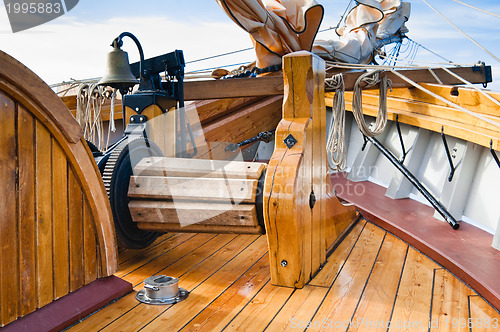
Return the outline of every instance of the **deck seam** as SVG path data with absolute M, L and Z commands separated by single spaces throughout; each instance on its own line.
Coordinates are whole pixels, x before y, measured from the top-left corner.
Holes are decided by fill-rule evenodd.
M 399 279 L 398 284 L 396 291 L 396 293 L 394 299 L 393 304 L 389 318 L 389 322 L 391 322 L 399 293 L 401 282 L 406 264 L 408 256 L 410 246 L 407 243 L 407 247 L 405 256 Z M 389 325 L 386 331 L 389 332 L 390 327 Z
M 342 271 L 346 263 L 350 257 L 352 252 L 356 246 L 362 233 L 363 233 L 368 223 L 364 218 L 365 222 L 362 229 L 358 235 L 352 247 L 339 270 L 336 275 L 332 283 L 328 288 L 328 290 L 322 300 L 319 304 L 317 308 L 311 317 L 311 321 L 316 316 L 319 310 L 330 292 L 338 277 Z M 352 230 L 351 228 L 350 233 Z M 347 233 L 346 238 L 348 235 Z M 304 331 L 306 330 L 305 328 Z
M 249 303 L 251 303 L 254 299 L 262 290 L 266 285 L 270 283 L 270 277 L 268 280 L 259 290 L 241 309 L 240 310 L 226 325 L 221 331 L 221 332 L 225 330 L 234 320 L 237 316 L 238 317 L 241 312 L 247 307 Z

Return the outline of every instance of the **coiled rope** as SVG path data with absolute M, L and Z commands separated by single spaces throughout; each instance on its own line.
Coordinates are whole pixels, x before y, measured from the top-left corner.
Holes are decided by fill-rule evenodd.
M 387 90 L 392 86 L 392 82 L 385 75 L 380 78 L 380 74 L 384 70 L 376 70 L 374 71 L 362 74 L 357 80 L 354 86 L 353 107 L 354 116 L 360 129 L 365 136 L 372 137 L 376 136 L 382 133 L 387 123 Z M 363 114 L 362 91 L 361 84 L 364 83 L 366 87 L 371 87 L 379 83 L 379 107 L 375 123 L 373 130 L 367 125 Z
M 362 133 L 366 136 L 373 137 L 378 135 L 383 132 L 387 123 L 387 91 L 392 86 L 392 82 L 385 76 L 380 75 L 384 70 L 378 69 L 374 71 L 362 74 L 357 80 L 354 86 L 353 109 L 354 117 Z M 330 162 L 334 167 L 329 166 L 334 170 L 341 171 L 345 170 L 347 156 L 345 144 L 345 115 L 346 111 L 345 106 L 345 86 L 342 73 L 325 80 L 326 90 L 335 91 L 333 99 L 333 114 L 331 122 L 331 127 L 327 142 L 327 151 L 330 157 Z M 366 87 L 371 87 L 379 83 L 379 108 L 375 123 L 372 130 L 367 124 L 364 117 L 362 103 L 362 85 Z
M 327 87 L 327 88 L 336 92 L 333 98 L 333 113 L 330 128 L 330 133 L 327 142 L 327 153 L 329 154 L 331 163 L 334 167 L 329 166 L 332 170 L 341 171 L 345 170 L 347 157 L 345 143 L 345 95 L 344 97 L 345 87 L 344 80 L 342 74 L 338 74 L 324 81 Z

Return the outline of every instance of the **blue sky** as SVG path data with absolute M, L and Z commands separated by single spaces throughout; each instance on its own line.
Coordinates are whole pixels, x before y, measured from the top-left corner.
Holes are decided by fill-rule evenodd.
M 15 34 L 11 32 L 4 6 L 0 5 L 0 49 L 21 61 L 50 84 L 73 78 L 78 79 L 102 76 L 107 51 L 111 50 L 109 44 L 121 31 L 129 31 L 135 34 L 142 43 L 146 57 L 150 57 L 179 49 L 183 50 L 187 61 L 244 48 L 252 46 L 247 35 L 223 13 L 214 0 L 145 0 L 141 2 L 128 0 L 114 1 L 80 0 L 79 4 L 66 15 L 46 24 Z M 411 18 L 407 25 L 410 30 L 409 37 L 447 58 L 458 63 L 473 63 L 480 60 L 494 66 L 494 75 L 497 81 L 489 87 L 500 92 L 500 64 L 465 38 L 444 21 L 421 0 L 413 0 Z M 500 57 L 500 18 L 488 15 L 464 6 L 452 0 L 427 0 L 435 7 L 493 53 Z M 326 13 L 323 23 L 323 28 L 335 26 L 350 0 L 318 0 L 324 5 Z M 187 70 L 193 70 L 253 60 L 253 53 L 249 51 L 234 56 L 193 64 Z M 496 0 L 462 0 L 462 1 L 500 15 L 500 2 Z M 438 62 L 442 60 L 420 49 L 416 59 Z M 125 41 L 125 47 L 132 61 L 138 58 L 135 47 L 131 41 Z M 325 39 L 334 38 L 333 30 L 319 34 L 318 38 Z

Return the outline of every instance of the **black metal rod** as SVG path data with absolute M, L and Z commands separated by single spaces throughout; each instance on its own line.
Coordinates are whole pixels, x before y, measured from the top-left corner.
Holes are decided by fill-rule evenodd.
M 402 165 L 394 155 L 374 137 L 366 137 L 366 139 L 372 143 L 404 176 L 408 179 L 417 190 L 423 194 L 423 195 L 431 204 L 446 221 L 456 230 L 460 227 L 456 220 L 437 199 L 433 196 L 413 174 L 403 165 Z
M 499 158 L 496 153 L 493 149 L 493 140 L 490 140 L 490 151 L 493 157 L 499 168 L 500 168 L 500 162 Z
M 448 179 L 449 182 L 451 182 L 454 176 L 455 171 L 456 169 L 453 163 L 453 162 L 449 149 L 447 142 L 446 137 L 444 133 L 444 127 L 442 127 L 441 136 L 445 149 L 445 150 L 450 167 L 451 170 Z
M 401 131 L 400 126 L 398 119 L 399 115 L 396 115 L 396 124 L 399 137 L 400 142 L 402 149 L 403 154 L 401 159 L 400 162 L 401 163 L 403 164 L 407 155 L 407 154 L 404 143 Z

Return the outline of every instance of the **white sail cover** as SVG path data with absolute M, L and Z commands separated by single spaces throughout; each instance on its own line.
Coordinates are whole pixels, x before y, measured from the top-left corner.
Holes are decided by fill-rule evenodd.
M 357 0 L 357 5 L 349 13 L 345 21 L 345 26 L 336 30 L 339 38 L 334 40 L 316 40 L 313 48 L 313 52 L 328 60 L 349 63 L 369 63 L 372 59 L 373 51 L 381 46 L 384 42 L 397 34 L 409 32 L 404 23 L 409 19 L 410 13 L 410 3 L 398 0 Z
M 399 31 L 406 32 L 404 24 L 409 19 L 410 9 L 410 3 L 397 0 L 357 0 L 357 6 L 348 13 L 345 27 L 337 29 L 338 39 L 325 41 L 320 40 L 314 41 L 323 17 L 323 7 L 314 0 L 216 0 L 219 5 L 233 21 L 250 34 L 255 48 L 257 59 L 257 66 L 261 68 L 281 63 L 281 56 L 293 52 L 301 50 L 313 51 L 325 59 L 351 63 L 365 63 L 370 61 L 374 50 L 380 46 L 380 41 L 390 37 Z

